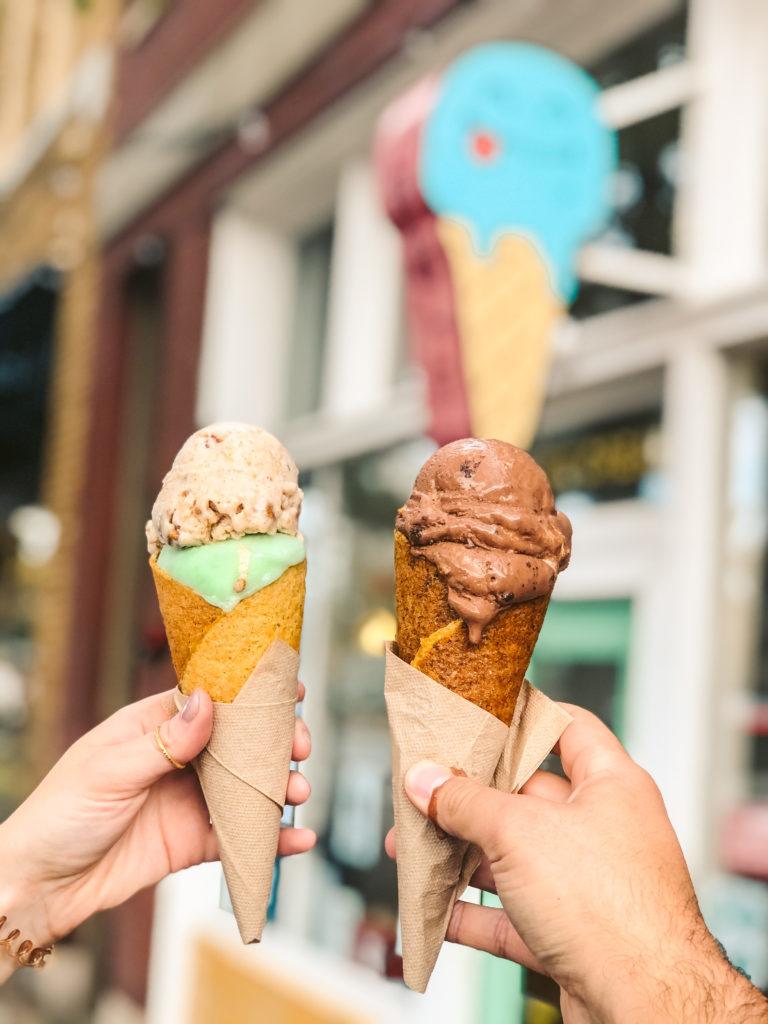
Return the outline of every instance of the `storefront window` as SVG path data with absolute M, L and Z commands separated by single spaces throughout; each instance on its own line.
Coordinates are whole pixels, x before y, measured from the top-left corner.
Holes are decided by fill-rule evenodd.
M 547 473 L 555 493 L 562 500 L 599 502 L 637 498 L 653 499 L 658 492 L 660 467 L 660 415 L 658 409 L 642 415 L 597 424 L 565 434 L 539 439 L 531 452 Z
M 45 565 L 55 552 L 58 540 L 58 524 L 54 516 L 40 505 L 48 390 L 58 285 L 55 276 L 43 268 L 11 294 L 0 298 L 0 493 L 0 819 L 10 812 L 26 788 L 23 730 L 28 712 L 28 677 L 34 655 L 32 633 L 38 587 Z
M 286 401 L 286 413 L 290 418 L 303 416 L 317 411 L 321 403 L 329 291 L 333 242 L 333 227 L 330 223 L 304 236 L 298 243 L 298 260 L 295 309 L 289 361 L 291 371 Z
M 687 5 L 682 4 L 683 9 L 670 18 L 666 19 L 641 35 L 634 37 L 592 66 L 590 71 L 602 88 L 608 88 L 679 62 L 684 58 L 686 45 Z
M 420 466 L 435 447 L 423 438 L 349 461 L 318 476 L 308 494 L 308 510 L 316 502 L 317 490 L 324 486 L 329 505 L 338 501 L 338 510 L 324 526 L 324 537 L 333 536 L 337 548 L 331 561 L 334 577 L 330 611 L 326 702 L 327 730 L 325 745 L 329 781 L 325 820 L 320 826 L 321 888 L 317 901 L 320 911 L 310 925 L 311 937 L 321 945 L 340 950 L 384 976 L 400 976 L 400 960 L 395 955 L 397 912 L 396 868 L 383 852 L 384 835 L 392 820 L 391 754 L 383 692 L 383 643 L 394 637 L 393 529 L 396 511 L 409 493 Z M 317 546 L 309 525 L 307 529 L 309 549 Z

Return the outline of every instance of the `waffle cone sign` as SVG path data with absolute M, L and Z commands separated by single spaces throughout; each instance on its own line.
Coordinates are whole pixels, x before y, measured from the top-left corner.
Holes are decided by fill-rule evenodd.
M 535 435 L 549 374 L 555 330 L 578 292 L 576 257 L 584 242 L 602 232 L 610 219 L 610 181 L 618 162 L 617 136 L 601 119 L 598 84 L 581 68 L 555 53 L 526 42 L 495 41 L 470 49 L 437 75 L 431 74 L 394 99 L 379 118 L 374 155 L 383 206 L 402 238 L 407 316 L 416 354 L 425 372 L 430 412 L 428 431 L 439 444 L 470 434 L 500 438 L 528 448 Z

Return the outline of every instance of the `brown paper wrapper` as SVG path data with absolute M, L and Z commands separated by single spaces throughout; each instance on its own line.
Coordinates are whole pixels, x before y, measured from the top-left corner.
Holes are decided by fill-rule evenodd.
M 393 769 L 393 796 L 396 836 L 399 903 L 405 982 L 414 991 L 424 992 L 435 965 L 455 901 L 460 897 L 482 858 L 479 851 L 466 842 L 448 836 L 417 811 L 406 796 L 402 779 L 414 763 L 426 759 L 463 770 L 469 775 L 502 791 L 515 792 L 528 780 L 549 753 L 572 718 L 564 710 L 524 681 L 510 726 L 401 660 L 389 644 L 386 653 L 385 696 L 392 743 Z
M 289 772 L 298 684 L 298 653 L 280 639 L 273 641 L 233 700 L 213 703 L 213 727 L 210 741 L 194 764 L 219 842 L 221 860 L 235 916 L 243 943 L 260 941 L 266 919 Z M 177 689 L 176 704 L 182 707 L 187 697 Z

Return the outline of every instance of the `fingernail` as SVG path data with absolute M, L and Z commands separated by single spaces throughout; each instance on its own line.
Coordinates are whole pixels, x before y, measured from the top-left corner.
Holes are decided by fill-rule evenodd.
M 200 704 L 200 695 L 199 691 L 194 691 L 185 704 L 181 714 L 181 719 L 188 723 L 192 721 L 196 716 L 199 710 Z
M 404 784 L 408 794 L 422 811 L 426 814 L 433 792 L 440 786 L 450 779 L 453 773 L 450 769 L 435 763 L 427 761 L 422 761 L 411 767 L 406 774 Z

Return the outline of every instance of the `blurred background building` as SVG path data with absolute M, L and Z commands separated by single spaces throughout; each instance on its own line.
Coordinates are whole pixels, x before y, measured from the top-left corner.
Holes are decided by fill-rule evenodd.
M 482 40 L 523 38 L 557 50 L 588 69 L 601 84 L 603 116 L 619 131 L 620 166 L 613 185 L 614 221 L 580 256 L 581 290 L 559 344 L 536 450 L 575 526 L 574 563 L 559 582 L 530 675 L 548 694 L 596 709 L 661 785 L 714 932 L 763 989 L 768 985 L 768 634 L 765 567 L 768 453 L 768 72 L 763 53 L 768 11 L 762 0 L 530 0 L 323 0 L 217 0 L 3 0 L 0 16 L 0 796 L 7 812 L 63 746 L 119 704 L 174 683 L 145 558 L 143 524 L 165 468 L 188 432 L 217 418 L 254 420 L 279 435 L 302 467 L 310 570 L 302 669 L 316 750 L 307 768 L 314 796 L 301 818 L 322 836 L 315 853 L 281 864 L 275 920 L 260 948 L 241 949 L 231 917 L 220 909 L 217 865 L 185 872 L 81 930 L 39 976 L 17 979 L 0 994 L 0 1021 L 304 1021 L 546 1024 L 560 1020 L 539 980 L 477 953 L 446 947 L 427 996 L 414 996 L 397 981 L 395 872 L 381 851 L 392 807 L 380 644 L 393 633 L 392 519 L 429 450 L 423 382 L 409 352 L 402 307 L 399 241 L 382 213 L 372 179 L 371 138 L 377 115 L 408 85 Z

